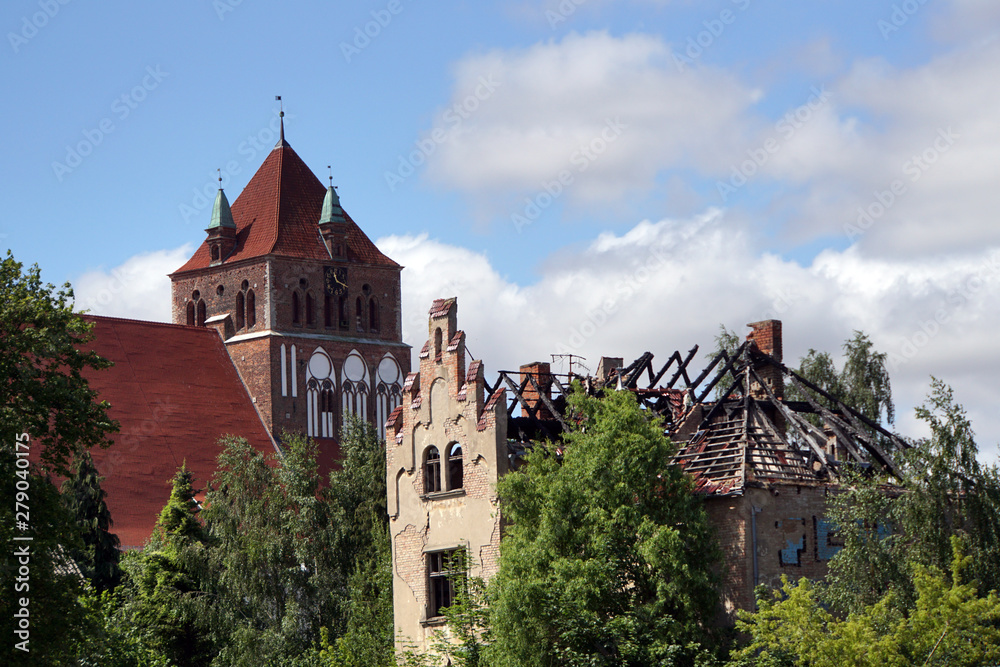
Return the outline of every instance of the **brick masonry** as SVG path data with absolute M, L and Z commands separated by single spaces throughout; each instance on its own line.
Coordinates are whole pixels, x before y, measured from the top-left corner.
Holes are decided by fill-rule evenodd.
M 827 501 L 836 488 L 824 485 L 807 486 L 775 484 L 765 488 L 748 488 L 742 496 L 707 498 L 706 507 L 710 520 L 715 527 L 724 558 L 722 570 L 721 602 L 724 621 L 733 623 L 736 609 L 754 609 L 754 587 L 759 584 L 774 587 L 780 586 L 783 574 L 794 581 L 804 577 L 817 580 L 827 575 L 829 560 L 843 547 L 826 515 Z M 754 561 L 754 531 L 756 531 L 756 573 Z
M 189 303 L 203 303 L 206 318 L 229 314 L 233 335 L 226 340 L 227 349 L 268 429 L 279 439 L 284 432 L 307 433 L 306 366 L 314 350 L 321 347 L 331 358 L 339 390 L 342 367 L 350 352 L 358 351 L 367 366 L 369 389 L 366 420 L 376 422 L 374 373 L 385 354 L 391 354 L 401 369 L 400 383 L 410 369 L 409 347 L 402 343 L 401 318 L 400 268 L 392 266 L 381 266 L 345 261 L 321 261 L 267 256 L 172 275 L 172 314 L 174 323 L 188 324 Z M 325 297 L 325 267 L 341 267 L 347 270 L 345 305 L 350 317 L 343 320 L 338 296 Z M 241 294 L 245 305 L 252 290 L 255 301 L 255 320 L 252 325 L 247 306 L 241 327 L 237 315 L 237 295 Z M 296 381 L 295 397 L 288 383 L 283 396 L 281 382 L 282 347 L 284 343 L 287 382 Z M 337 424 L 343 419 L 339 391 L 334 401 Z M 295 346 L 295 373 L 291 369 L 291 346 Z M 311 299 L 311 321 L 306 315 L 306 301 Z M 299 316 L 294 317 L 293 304 L 298 300 Z M 224 337 L 229 327 L 218 326 Z

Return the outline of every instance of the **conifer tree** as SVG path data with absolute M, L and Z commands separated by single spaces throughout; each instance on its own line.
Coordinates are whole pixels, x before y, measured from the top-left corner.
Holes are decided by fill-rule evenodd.
M 119 567 L 120 554 L 119 550 L 120 542 L 117 536 L 110 532 L 113 522 L 105 500 L 106 494 L 101 487 L 102 479 L 88 451 L 76 458 L 71 477 L 64 481 L 61 490 L 63 502 L 75 518 L 83 541 L 83 548 L 75 550 L 72 555 L 84 574 L 89 578 L 98 592 L 111 589 L 118 585 L 121 574 Z

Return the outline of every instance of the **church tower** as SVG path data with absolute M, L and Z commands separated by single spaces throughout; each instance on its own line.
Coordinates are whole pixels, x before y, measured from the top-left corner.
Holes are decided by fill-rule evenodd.
M 402 342 L 400 276 L 402 267 L 381 252 L 342 207 L 334 186 L 325 187 L 284 139 L 283 123 L 279 140 L 232 206 L 220 186 L 204 241 L 191 258 L 171 275 L 173 323 L 217 328 L 265 423 L 279 441 L 284 431 L 304 433 L 320 441 L 321 459 L 328 464 L 337 454 L 335 444 L 343 418 L 352 413 L 375 425 L 381 437 L 387 417 L 400 402 L 403 379 L 409 371 L 409 347 Z

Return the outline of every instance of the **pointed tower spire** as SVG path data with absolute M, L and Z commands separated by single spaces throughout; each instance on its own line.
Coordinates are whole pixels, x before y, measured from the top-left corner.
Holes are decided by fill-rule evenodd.
M 210 223 L 207 229 L 212 229 L 222 227 L 235 229 L 236 227 L 228 200 L 222 187 L 221 170 L 218 170 L 220 174 L 219 177 L 219 189 L 214 204 Z
M 332 183 L 332 169 L 330 177 L 330 184 L 324 197 L 318 225 L 325 244 L 332 258 L 337 259 L 346 259 L 347 220 L 340 203 L 339 195 Z M 331 169 L 330 164 L 327 169 Z
M 210 254 L 210 265 L 216 265 L 222 262 L 234 249 L 236 242 L 236 226 L 229 203 L 222 187 L 221 168 L 219 174 L 219 189 L 214 204 L 210 224 L 205 230 L 208 235 L 207 242 Z
M 275 148 L 284 147 L 291 147 L 286 141 L 285 142 L 283 120 L 284 116 L 282 98 L 280 95 L 275 97 L 275 101 L 279 101 L 279 121 L 280 127 L 279 136 L 279 140 L 275 146 Z

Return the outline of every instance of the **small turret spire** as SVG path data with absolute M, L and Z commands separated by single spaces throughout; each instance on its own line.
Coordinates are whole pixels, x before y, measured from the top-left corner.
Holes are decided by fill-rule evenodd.
M 327 223 L 342 222 L 346 221 L 344 214 L 336 188 L 332 183 L 332 173 L 330 176 L 330 183 L 323 201 L 321 212 L 321 217 L 318 224 L 322 225 Z
M 218 169 L 219 177 L 219 189 L 213 207 L 211 219 L 208 229 L 223 228 L 228 228 L 235 229 L 236 227 L 232 214 L 228 200 L 222 187 L 221 169 Z

